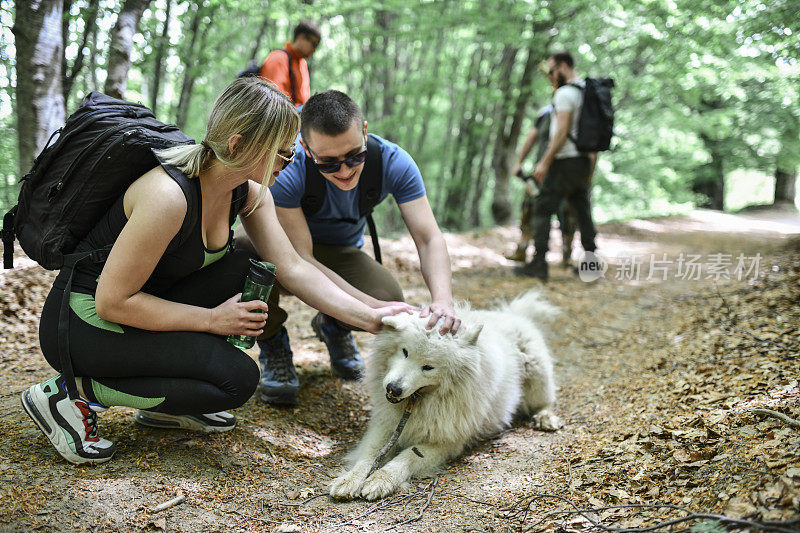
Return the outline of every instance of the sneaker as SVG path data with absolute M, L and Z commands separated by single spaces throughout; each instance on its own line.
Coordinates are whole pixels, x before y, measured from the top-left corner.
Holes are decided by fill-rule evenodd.
M 518 276 L 524 276 L 536 278 L 546 282 L 548 278 L 548 265 L 543 256 L 537 254 L 530 263 L 518 267 L 514 267 L 514 273 Z
M 293 362 L 293 355 L 289 342 L 288 332 L 283 326 L 278 333 L 269 339 L 258 341 L 260 349 L 259 360 L 261 367 L 261 374 L 259 386 L 261 400 L 270 404 L 297 404 L 299 389 L 299 380 Z
M 98 436 L 97 427 L 97 413 L 107 410 L 104 406 L 88 402 L 81 398 L 71 400 L 67 392 L 64 377 L 59 375 L 40 384 L 36 384 L 21 393 L 21 404 L 29 416 L 50 441 L 60 455 L 72 464 L 95 463 L 102 463 L 111 459 L 115 452 L 115 444 Z
M 220 433 L 230 431 L 236 426 L 237 420 L 235 416 L 225 411 L 214 413 L 194 415 L 174 415 L 152 411 L 144 410 L 137 410 L 134 419 L 135 423 L 145 426 L 158 428 L 175 429 L 184 429 L 204 432 L 205 433 Z
M 319 312 L 311 321 L 311 326 L 318 339 L 325 343 L 328 348 L 332 370 L 339 377 L 346 380 L 359 380 L 364 374 L 364 364 L 361 358 L 351 332 L 341 328 L 331 319 Z

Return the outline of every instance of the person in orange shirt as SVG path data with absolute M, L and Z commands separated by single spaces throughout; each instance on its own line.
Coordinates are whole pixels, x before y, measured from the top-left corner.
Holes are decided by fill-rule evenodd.
M 320 28 L 313 21 L 304 19 L 294 28 L 293 41 L 287 41 L 283 49 L 273 51 L 268 55 L 260 69 L 259 76 L 274 83 L 282 93 L 288 96 L 296 107 L 305 103 L 310 97 L 310 77 L 306 59 L 314 53 L 321 40 Z

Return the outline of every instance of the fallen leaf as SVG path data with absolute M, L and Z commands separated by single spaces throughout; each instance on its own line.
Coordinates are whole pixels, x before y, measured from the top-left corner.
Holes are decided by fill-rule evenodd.
M 289 524 L 285 523 L 280 525 L 275 529 L 274 528 L 273 533 L 299 533 L 301 530 L 301 526 L 294 524 Z
M 785 475 L 789 477 L 796 478 L 800 478 L 800 468 L 796 468 L 794 467 L 792 468 L 787 468 L 786 473 Z

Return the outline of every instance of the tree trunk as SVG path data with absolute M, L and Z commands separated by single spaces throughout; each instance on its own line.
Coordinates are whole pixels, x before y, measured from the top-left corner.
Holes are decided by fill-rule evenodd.
M 72 0 L 62 0 L 62 19 L 61 23 L 62 25 L 61 31 L 62 49 L 65 53 L 61 56 L 62 68 L 62 89 L 63 89 L 68 70 L 68 67 L 66 55 L 66 50 L 69 44 L 69 26 L 71 19 L 71 14 Z M 67 99 L 67 95 L 65 93 L 65 103 Z
M 98 26 L 95 24 L 92 29 L 91 36 L 90 35 L 91 41 L 89 56 L 88 73 L 85 83 L 88 91 L 94 91 L 99 90 L 99 82 L 97 78 L 98 52 Z
M 397 63 L 398 57 L 396 39 L 394 39 L 394 47 L 391 46 L 393 33 L 391 29 L 392 23 L 395 16 L 387 11 L 383 10 L 379 10 L 376 15 L 378 28 L 380 32 L 382 49 L 378 51 L 378 55 L 381 59 L 380 75 L 381 83 L 382 102 L 381 111 L 381 118 L 393 117 L 395 92 L 393 80 L 394 80 L 394 73 L 398 67 Z M 395 142 L 397 139 L 395 132 L 386 132 L 388 136 L 387 139 Z
M 698 205 L 720 211 L 724 210 L 724 187 L 725 183 L 724 174 L 724 163 L 722 155 L 720 152 L 720 142 L 701 132 L 700 137 L 709 153 L 711 161 L 702 167 L 701 171 L 693 185 L 693 191 L 708 198 L 706 202 L 700 201 Z
M 460 162 L 458 174 L 454 171 L 445 204 L 445 219 L 449 226 L 461 229 L 465 227 L 469 222 L 466 209 L 469 204 L 469 196 L 472 190 L 471 186 L 483 170 L 478 163 L 480 159 L 480 147 L 488 132 L 486 110 L 487 103 L 486 90 L 490 82 L 491 66 L 487 68 L 485 60 L 487 51 L 491 52 L 490 45 L 483 45 L 474 68 L 470 70 L 470 79 L 471 93 L 468 104 L 463 113 L 459 136 L 464 140 L 461 144 L 463 150 L 455 156 Z M 490 66 L 495 63 L 489 59 Z
M 269 28 L 271 20 L 270 14 L 266 14 L 261 24 L 254 44 L 249 58 L 258 61 L 264 61 L 266 57 L 261 57 L 258 55 L 260 50 L 263 39 Z
M 107 76 L 104 91 L 107 95 L 120 99 L 124 98 L 127 82 L 127 78 L 131 63 L 131 51 L 133 44 L 133 37 L 143 13 L 149 4 L 151 0 L 126 0 L 118 16 L 117 21 L 110 34 L 107 65 Z
M 192 37 L 185 60 L 185 69 L 176 118 L 176 123 L 179 128 L 184 128 L 186 124 L 194 86 L 198 70 L 203 67 L 202 52 L 205 48 L 205 43 L 209 30 L 212 25 L 214 8 L 206 9 L 200 4 L 192 20 Z M 200 23 L 207 15 L 209 19 L 200 31 Z
M 508 44 L 503 51 L 499 69 L 502 95 L 502 104 L 499 108 L 498 116 L 495 122 L 497 126 L 495 140 L 495 146 L 492 161 L 492 165 L 495 175 L 495 186 L 494 195 L 491 206 L 492 217 L 496 224 L 505 224 L 510 218 L 512 210 L 509 195 L 508 175 L 510 170 L 509 154 L 513 148 L 509 149 L 510 135 L 506 131 L 509 118 L 512 110 L 509 104 L 513 88 L 511 84 L 511 77 L 514 65 L 519 48 Z M 529 50 L 529 62 L 532 54 Z
M 95 33 L 99 8 L 99 0 L 90 0 L 85 9 L 84 24 L 84 30 L 77 56 L 73 64 L 71 69 L 67 69 L 66 56 L 63 65 L 63 93 L 65 102 L 68 102 L 71 91 L 75 81 L 82 70 L 85 57 L 85 51 L 88 43 L 89 37 Z M 67 20 L 66 11 L 63 19 Z M 66 9 L 66 0 L 64 3 Z M 64 39 L 66 43 L 66 35 Z
M 796 190 L 797 170 L 790 171 L 788 170 L 777 168 L 775 172 L 775 188 L 773 204 L 784 203 L 788 203 L 794 206 L 796 194 Z
M 372 74 L 374 70 L 372 62 L 373 60 L 373 44 L 374 38 L 367 36 L 361 41 L 361 53 L 362 61 L 361 65 L 362 75 L 362 84 L 363 97 L 361 101 L 361 107 L 364 115 L 367 120 L 372 116 L 372 85 L 374 78 Z
M 539 59 L 544 55 L 537 43 L 538 28 L 534 28 L 533 36 L 529 42 L 527 57 L 519 84 L 520 89 L 513 110 L 505 106 L 499 107 L 503 117 L 498 121 L 498 132 L 496 136 L 492 165 L 495 175 L 495 189 L 491 209 L 495 224 L 506 224 L 510 218 L 512 210 L 509 193 L 509 177 L 511 169 L 511 161 L 514 155 L 531 95 L 532 81 L 533 76 L 537 69 Z M 510 83 L 505 82 L 504 91 L 505 96 L 504 102 L 510 101 L 512 96 Z M 506 80 L 510 80 L 513 63 L 512 57 L 512 64 L 503 66 L 509 69 Z M 506 133 L 506 123 L 511 117 L 511 124 Z
M 29 170 L 34 158 L 44 147 L 52 132 L 63 125 L 65 118 L 65 105 L 62 89 L 62 70 L 63 44 L 61 32 L 62 24 L 62 0 L 35 0 L 16 3 L 16 12 L 13 30 L 16 50 L 17 108 L 19 159 L 20 176 Z
M 442 219 L 447 226 L 457 225 L 461 219 L 460 212 L 463 206 L 460 201 L 460 186 L 459 177 L 463 175 L 463 167 L 467 164 L 465 160 L 469 149 L 468 140 L 469 142 L 470 107 L 472 96 L 479 83 L 479 69 L 487 49 L 482 44 L 473 51 L 470 67 L 467 72 L 467 77 L 466 87 L 462 94 L 456 96 L 457 107 L 455 106 L 454 118 L 459 121 L 458 130 L 454 143 L 452 152 L 448 154 L 452 163 L 449 172 L 440 177 L 439 198 L 439 212 L 443 212 Z M 452 139 L 452 135 L 449 131 L 448 139 Z M 461 149 L 466 146 L 466 150 Z
M 171 12 L 173 0 L 167 0 L 165 12 L 165 21 L 157 46 L 154 61 L 153 81 L 150 100 L 150 108 L 157 117 L 157 111 L 161 80 L 163 69 L 164 58 L 169 42 L 169 28 L 171 21 Z

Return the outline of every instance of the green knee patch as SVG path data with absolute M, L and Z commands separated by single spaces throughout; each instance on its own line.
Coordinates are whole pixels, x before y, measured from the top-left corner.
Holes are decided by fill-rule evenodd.
M 150 409 L 162 403 L 166 397 L 152 398 L 137 396 L 119 391 L 104 385 L 91 378 L 91 387 L 95 397 L 100 404 L 107 407 L 114 406 L 125 406 L 140 409 Z

